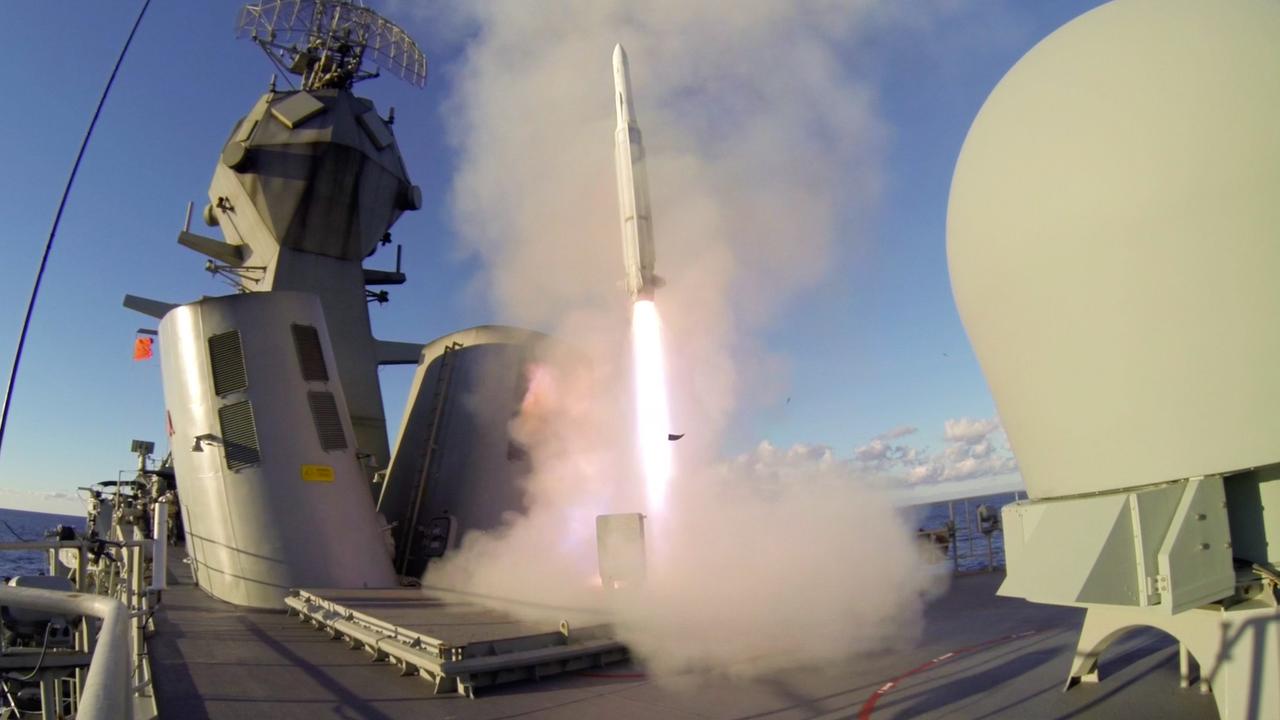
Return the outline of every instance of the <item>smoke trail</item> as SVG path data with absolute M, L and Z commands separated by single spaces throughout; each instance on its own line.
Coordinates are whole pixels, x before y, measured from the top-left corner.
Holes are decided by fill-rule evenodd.
M 594 516 L 645 508 L 647 487 L 638 466 L 631 376 L 614 185 L 611 50 L 620 41 L 628 50 L 647 151 L 659 269 L 668 282 L 657 298 L 663 309 L 671 415 L 688 436 L 673 446 L 665 441 L 668 426 L 642 436 L 674 456 L 680 479 L 658 494 L 665 504 L 661 543 L 672 550 L 652 569 L 643 591 L 617 607 L 622 637 L 658 672 L 708 665 L 748 674 L 790 663 L 833 658 L 910 638 L 927 578 L 918 571 L 909 533 L 884 496 L 851 476 L 846 465 L 803 462 L 785 473 L 721 460 L 720 440 L 727 423 L 766 379 L 751 372 L 770 363 L 758 335 L 794 295 L 820 279 L 858 237 L 860 222 L 875 202 L 883 131 L 876 117 L 873 88 L 850 70 L 866 36 L 887 19 L 878 5 L 860 2 L 750 2 L 724 6 L 659 0 L 638 5 L 617 0 L 567 0 L 559 3 L 493 3 L 470 8 L 472 33 L 448 112 L 460 163 L 454 186 L 454 209 L 463 247 L 484 261 L 483 282 L 506 320 L 547 329 L 571 343 L 586 361 L 571 368 L 547 366 L 555 381 L 543 381 L 512 430 L 529 449 L 533 470 L 526 489 L 527 510 L 496 532 L 466 536 L 460 549 L 431 570 L 430 582 L 534 601 L 580 605 L 597 600 Z M 645 357 L 658 357 L 656 316 L 637 304 L 635 329 L 656 333 Z

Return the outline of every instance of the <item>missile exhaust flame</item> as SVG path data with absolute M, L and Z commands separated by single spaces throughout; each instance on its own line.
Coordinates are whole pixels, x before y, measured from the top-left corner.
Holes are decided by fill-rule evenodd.
M 673 469 L 672 448 L 668 437 L 670 423 L 660 318 L 653 300 L 640 300 L 633 304 L 632 330 L 637 420 L 638 446 L 646 487 L 647 508 L 649 516 L 660 516 L 663 510 Z

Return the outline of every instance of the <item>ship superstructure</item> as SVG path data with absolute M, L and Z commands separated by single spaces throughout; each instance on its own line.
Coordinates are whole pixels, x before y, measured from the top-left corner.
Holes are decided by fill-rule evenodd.
M 241 605 L 281 609 L 290 587 L 389 588 L 421 575 L 429 557 L 442 554 L 459 529 L 497 522 L 502 511 L 520 505 L 511 480 L 525 469 L 519 457 L 509 457 L 506 425 L 522 395 L 524 365 L 542 336 L 524 331 L 479 328 L 430 343 L 387 342 L 372 337 L 368 306 L 388 299 L 385 291 L 372 288 L 406 282 L 398 261 L 396 271 L 365 269 L 362 262 L 390 242 L 390 228 L 403 213 L 421 207 L 421 191 L 411 182 L 392 129 L 395 118 L 353 92 L 356 84 L 388 72 L 418 87 L 426 81 L 426 56 L 403 30 L 362 5 L 342 0 L 262 0 L 243 9 L 238 33 L 260 45 L 281 71 L 298 77 L 297 89 L 270 88 L 234 126 L 216 164 L 202 218 L 221 233 L 221 239 L 182 229 L 177 242 L 208 257 L 205 268 L 231 282 L 236 293 L 177 305 L 129 296 L 125 305 L 161 318 L 160 328 L 167 421 L 191 560 L 199 585 L 218 599 Z M 393 467 L 378 376 L 380 365 L 421 363 Z M 489 401 L 460 407 L 459 397 L 494 382 L 510 387 Z M 468 458 L 493 456 L 500 462 L 475 465 Z M 485 482 L 512 496 L 499 502 Z

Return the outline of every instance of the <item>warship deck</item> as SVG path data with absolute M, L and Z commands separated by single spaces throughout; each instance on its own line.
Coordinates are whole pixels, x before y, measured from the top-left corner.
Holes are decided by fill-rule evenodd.
M 994 596 L 1001 573 L 955 577 L 949 592 L 929 607 L 922 639 L 911 648 L 814 668 L 801 668 L 748 682 L 718 677 L 689 677 L 661 684 L 645 677 L 642 669 L 627 664 L 486 689 L 474 700 L 455 694 L 434 695 L 432 684 L 379 662 L 284 613 L 240 610 L 212 599 L 193 585 L 187 566 L 177 560 L 170 565 L 170 583 L 149 644 L 161 717 L 190 719 L 277 718 L 390 720 L 400 718 L 736 718 L 742 720 L 780 720 L 794 718 L 1087 718 L 1146 717 L 1212 719 L 1218 716 L 1211 696 L 1178 687 L 1177 648 L 1171 638 L 1155 632 L 1137 632 L 1117 642 L 1101 661 L 1102 682 L 1062 692 L 1082 614 L 1075 609 L 1044 606 Z

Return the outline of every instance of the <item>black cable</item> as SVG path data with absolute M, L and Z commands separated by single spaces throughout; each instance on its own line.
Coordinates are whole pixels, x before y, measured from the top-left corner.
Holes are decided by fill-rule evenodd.
M 9 531 L 11 533 L 21 542 L 28 542 L 30 541 L 23 537 L 5 520 L 0 520 Z
M 56 211 L 27 306 L 12 365 L 0 413 L 0 451 L 2 451 L 11 402 L 23 351 L 41 284 L 59 224 L 73 184 L 92 134 L 116 77 L 138 28 L 152 0 L 144 0 L 141 8 L 111 72 L 80 146 Z
M 37 675 L 40 670 L 46 655 L 48 647 L 49 637 L 53 624 L 50 620 L 46 625 L 41 651 L 36 664 L 31 672 L 24 676 L 10 675 L 6 674 L 4 679 L 22 682 L 30 681 Z

